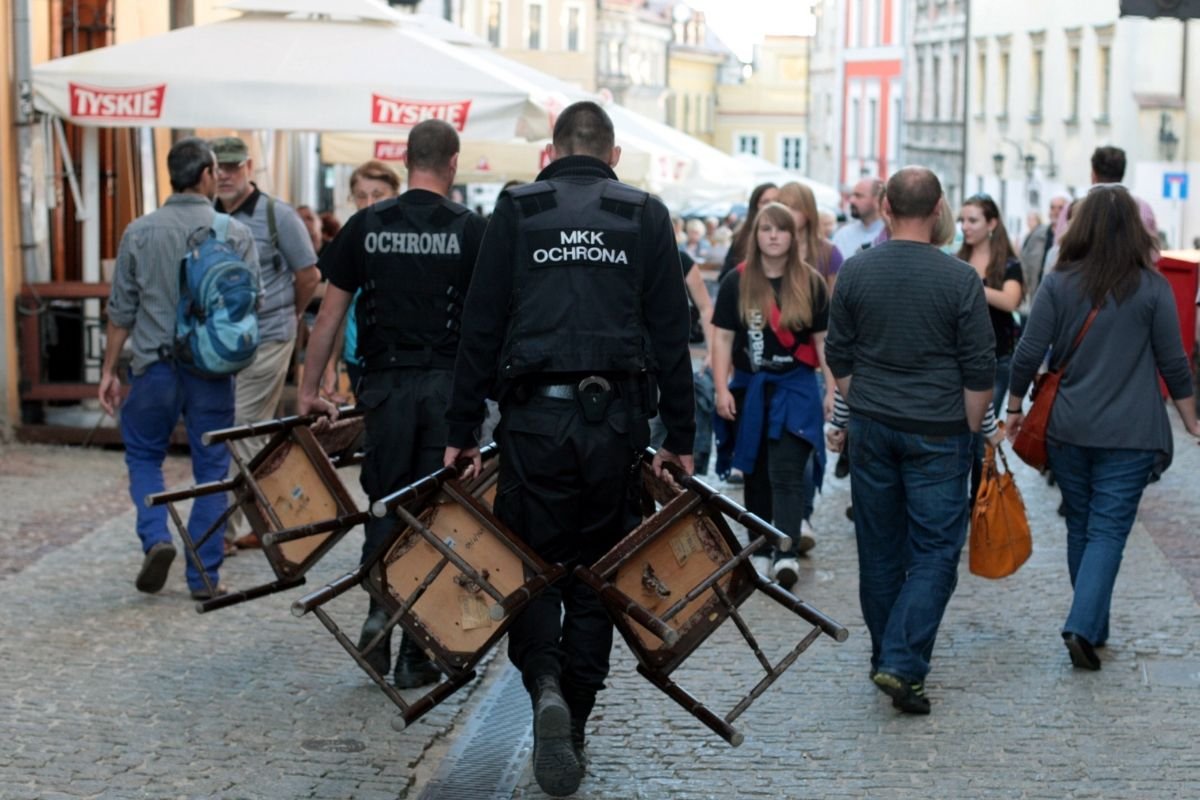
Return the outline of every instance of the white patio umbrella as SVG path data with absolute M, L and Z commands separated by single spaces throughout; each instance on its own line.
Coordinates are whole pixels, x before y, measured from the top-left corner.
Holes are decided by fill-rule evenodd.
M 480 50 L 458 45 L 425 26 L 370 0 L 245 0 L 229 6 L 244 11 L 240 18 L 192 27 L 47 62 L 34 68 L 34 99 L 39 108 L 81 125 L 105 127 L 153 127 L 402 132 L 424 118 L 442 118 L 454 125 L 465 139 L 542 139 L 549 136 L 552 110 L 566 105 L 567 98 L 492 59 L 480 58 Z
M 839 208 L 841 201 L 840 192 L 834 187 L 808 178 L 794 171 L 786 170 L 779 165 L 760 156 L 744 153 L 733 157 L 754 175 L 756 184 L 770 181 L 780 185 L 793 181 L 806 185 L 813 191 L 818 207 L 833 211 Z
M 605 107 L 613 119 L 617 144 L 623 148 L 617 174 L 624 181 L 661 195 L 668 204 L 677 208 L 701 202 L 733 202 L 745 199 L 754 181 L 749 171 L 730 156 L 680 131 L 611 103 Z M 485 42 L 444 21 L 423 15 L 412 15 L 408 23 L 471 54 L 473 58 L 524 81 L 542 86 L 549 98 L 549 112 L 554 115 L 569 103 L 585 99 L 600 101 L 598 97 L 560 79 L 498 54 Z M 545 164 L 540 155 L 546 140 L 535 142 L 490 142 L 475 148 L 465 141 L 460 163 L 460 177 L 469 181 L 471 164 L 488 164 L 493 180 L 531 180 Z M 394 148 L 379 136 L 332 133 L 321 136 L 322 158 L 329 163 L 353 163 L 341 160 L 352 155 L 354 163 L 373 157 L 374 151 L 394 152 Z

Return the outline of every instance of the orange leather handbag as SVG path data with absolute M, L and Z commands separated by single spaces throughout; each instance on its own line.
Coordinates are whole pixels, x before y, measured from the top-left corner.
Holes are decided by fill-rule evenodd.
M 969 544 L 969 568 L 971 573 L 987 578 L 998 579 L 1013 574 L 1029 557 L 1032 551 L 1032 540 L 1024 503 L 1010 471 L 1002 449 L 986 444 L 982 478 L 972 514 Z M 997 470 L 996 459 L 998 449 L 1004 472 Z

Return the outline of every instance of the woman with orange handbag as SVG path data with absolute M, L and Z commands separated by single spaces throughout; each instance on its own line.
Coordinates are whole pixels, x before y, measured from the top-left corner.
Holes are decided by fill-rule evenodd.
M 1174 299 L 1167 281 L 1156 271 L 1151 256 L 1155 245 L 1142 223 L 1136 203 L 1123 186 L 1096 185 L 1078 207 L 1072 224 L 1062 241 L 1058 268 L 1044 277 L 1013 359 L 1007 425 L 1009 440 L 1016 440 L 1024 420 L 1019 399 L 1025 395 L 1048 349 L 1052 370 L 1066 362 L 1046 430 L 1048 462 L 1062 491 L 1067 527 L 1068 569 L 1075 596 L 1061 633 L 1074 667 L 1098 671 L 1102 664 L 1095 650 L 1108 640 L 1111 599 L 1124 548 L 1155 461 L 1169 462 L 1173 447 L 1172 433 L 1159 392 L 1157 377 L 1160 373 L 1191 436 L 1200 437 L 1187 358 L 1182 347 Z M 1080 334 L 1093 309 L 1099 309 L 1081 338 Z

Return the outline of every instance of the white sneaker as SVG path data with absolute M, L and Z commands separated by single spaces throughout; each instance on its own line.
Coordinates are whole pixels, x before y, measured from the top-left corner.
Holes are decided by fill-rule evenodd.
M 751 556 L 750 561 L 751 564 L 764 578 L 771 579 L 772 561 L 768 556 Z
M 804 555 L 815 547 L 815 532 L 808 519 L 802 521 L 799 541 L 798 546 L 798 554 Z
M 784 590 L 789 590 L 795 585 L 798 580 L 798 570 L 799 568 L 797 560 L 793 558 L 784 558 L 775 562 L 774 567 L 774 579 Z

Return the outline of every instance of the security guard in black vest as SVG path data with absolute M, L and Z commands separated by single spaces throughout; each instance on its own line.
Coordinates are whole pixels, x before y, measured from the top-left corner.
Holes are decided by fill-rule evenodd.
M 618 182 L 613 169 L 620 155 L 609 116 L 593 102 L 571 104 L 558 118 L 548 152 L 552 162 L 534 182 L 503 193 L 490 220 L 466 304 L 451 405 L 446 465 L 468 456 L 479 469 L 478 431 L 489 392 L 500 401 L 501 420 L 496 432 L 501 462 L 495 515 L 545 559 L 570 566 L 595 562 L 639 522 L 634 481 L 656 400 L 668 433 L 654 468 L 669 460 L 691 472 L 694 420 L 688 308 L 678 252 L 666 208 L 645 193 Z M 509 657 L 520 670 L 534 704 L 534 776 L 543 790 L 556 797 L 574 793 L 584 775 L 584 725 L 608 673 L 613 627 L 596 594 L 570 576 L 537 597 L 513 623 L 509 631 Z
M 408 192 L 375 204 L 353 215 L 320 257 L 319 268 L 329 283 L 309 342 L 298 407 L 301 414 L 320 412 L 336 418 L 336 406 L 319 396 L 319 381 L 354 292 L 362 290 L 357 303 L 358 357 L 365 373 L 356 389 L 357 401 L 365 407 L 366 457 L 361 470 L 361 486 L 373 502 L 440 467 L 447 436 L 445 417 L 459 335 L 461 308 L 483 235 L 484 219 L 446 198 L 456 175 L 459 146 L 458 133 L 444 121 L 430 120 L 413 127 L 407 145 Z M 393 681 L 398 688 L 411 688 L 436 681 L 440 673 L 407 634 L 401 640 Z M 394 522 L 391 518 L 368 521 L 363 552 L 364 560 L 383 544 Z M 387 614 L 372 601 L 358 646 L 363 647 L 386 625 Z M 390 640 L 385 640 L 366 656 L 382 675 L 390 668 Z

